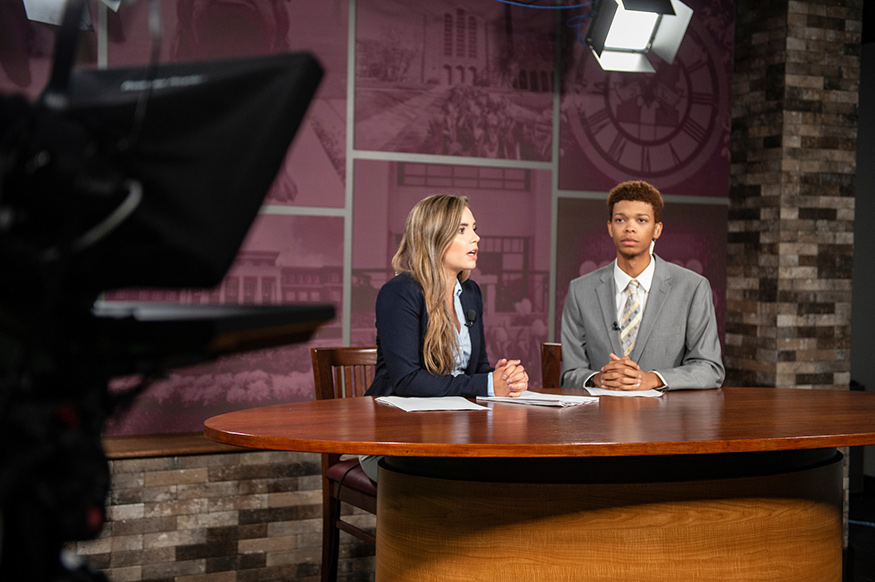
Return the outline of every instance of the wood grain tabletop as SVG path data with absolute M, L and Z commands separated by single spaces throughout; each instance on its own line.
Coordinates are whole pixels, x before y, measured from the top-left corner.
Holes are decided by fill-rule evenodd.
M 518 404 L 490 403 L 486 411 L 447 411 L 407 412 L 367 397 L 290 403 L 238 411 L 216 416 L 205 421 L 204 435 L 217 442 L 253 448 L 313 452 L 443 457 L 594 457 L 728 453 L 808 449 L 875 444 L 875 392 L 766 388 L 724 388 L 716 390 L 671 391 L 658 398 L 601 397 L 597 404 L 559 408 Z M 582 390 L 565 393 L 585 394 Z

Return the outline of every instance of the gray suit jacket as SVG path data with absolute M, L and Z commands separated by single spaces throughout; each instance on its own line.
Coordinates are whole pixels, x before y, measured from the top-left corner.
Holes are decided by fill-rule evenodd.
M 710 285 L 707 279 L 689 270 L 667 262 L 654 255 L 655 267 L 653 279 L 635 345 L 630 357 L 642 370 L 660 372 L 669 389 L 716 388 L 721 386 L 725 376 Z M 563 310 L 561 336 L 562 352 L 562 371 L 561 386 L 566 387 L 582 387 L 587 378 L 610 361 L 609 353 L 622 355 L 622 347 L 617 324 L 616 295 L 612 263 L 571 282 Z

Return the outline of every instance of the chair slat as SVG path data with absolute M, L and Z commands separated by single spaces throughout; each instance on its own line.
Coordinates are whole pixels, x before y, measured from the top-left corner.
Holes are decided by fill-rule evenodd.
M 344 366 L 344 389 L 345 397 L 350 398 L 356 396 L 355 389 L 355 366 Z
M 345 396 L 343 392 L 343 382 L 342 369 L 337 367 L 331 369 L 333 377 L 333 398 L 341 398 Z

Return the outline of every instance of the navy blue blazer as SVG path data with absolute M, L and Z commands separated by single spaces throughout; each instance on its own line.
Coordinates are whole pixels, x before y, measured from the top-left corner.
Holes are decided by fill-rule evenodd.
M 408 273 L 402 273 L 385 283 L 379 291 L 376 303 L 377 351 L 378 356 L 374 380 L 365 395 L 390 395 L 428 397 L 458 395 L 471 397 L 488 395 L 488 376 L 493 370 L 488 361 L 485 345 L 482 298 L 479 286 L 469 279 L 461 283 L 462 291 L 460 298 L 464 314 L 472 310 L 476 315 L 470 329 L 472 353 L 466 372 L 457 376 L 449 375 L 434 375 L 425 370 L 423 348 L 428 321 L 424 294 L 420 285 Z

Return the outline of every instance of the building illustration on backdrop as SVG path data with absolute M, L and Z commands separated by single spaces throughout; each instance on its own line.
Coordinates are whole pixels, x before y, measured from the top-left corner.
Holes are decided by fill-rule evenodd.
M 412 5 L 406 3 L 403 10 L 386 10 L 392 2 L 361 2 L 356 47 L 356 145 L 357 149 L 490 158 L 494 159 L 549 160 L 552 140 L 553 30 L 544 11 L 519 11 L 497 2 L 473 5 L 445 1 Z

